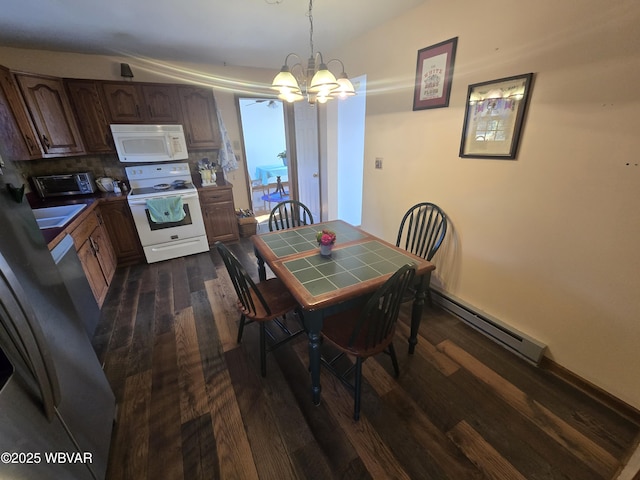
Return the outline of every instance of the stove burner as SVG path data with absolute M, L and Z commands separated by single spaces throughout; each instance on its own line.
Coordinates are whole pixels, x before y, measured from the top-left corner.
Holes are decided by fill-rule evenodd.
M 168 184 L 157 184 L 152 187 L 156 190 L 166 190 L 172 187 Z

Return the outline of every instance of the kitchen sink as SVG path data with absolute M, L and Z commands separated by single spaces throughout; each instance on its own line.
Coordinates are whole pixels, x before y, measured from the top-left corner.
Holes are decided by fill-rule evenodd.
M 33 213 L 40 229 L 55 228 L 62 227 L 78 215 L 87 205 L 85 204 L 76 204 L 72 205 L 68 205 L 33 209 Z

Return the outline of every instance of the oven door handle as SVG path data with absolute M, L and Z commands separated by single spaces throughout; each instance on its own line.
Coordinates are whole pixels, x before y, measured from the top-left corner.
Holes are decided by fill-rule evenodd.
M 163 197 L 151 197 L 154 198 L 170 198 L 178 196 L 182 198 L 182 199 L 197 198 L 199 194 L 195 193 L 190 193 L 188 194 L 174 195 Z M 146 199 L 135 200 L 129 199 L 129 205 L 146 205 Z

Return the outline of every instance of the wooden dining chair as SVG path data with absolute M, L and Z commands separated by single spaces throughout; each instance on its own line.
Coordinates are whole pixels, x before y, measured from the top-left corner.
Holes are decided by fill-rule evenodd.
M 261 376 L 266 377 L 266 353 L 272 351 L 305 331 L 302 327 L 292 332 L 285 324 L 286 315 L 292 312 L 298 316 L 298 321 L 301 322 L 301 314 L 297 302 L 280 280 L 276 277 L 255 284 L 235 255 L 223 244 L 218 241 L 215 246 L 223 260 L 237 295 L 237 307 L 241 314 L 238 331 L 237 342 L 241 342 L 245 325 L 255 322 L 259 323 L 260 329 L 260 352 Z M 277 338 L 265 325 L 270 322 L 275 323 L 285 335 Z M 271 344 L 267 348 L 266 341 L 267 334 L 271 340 Z
M 332 315 L 324 319 L 322 335 L 341 352 L 329 360 L 322 358 L 322 364 L 326 367 L 354 392 L 354 420 L 359 420 L 360 412 L 362 376 L 362 363 L 368 358 L 383 352 L 390 355 L 395 376 L 399 376 L 399 368 L 393 344 L 393 339 L 400 306 L 404 293 L 415 277 L 415 265 L 407 264 L 399 268 L 364 304 Z M 355 356 L 355 363 L 340 371 L 338 361 L 346 355 Z M 353 372 L 353 383 L 349 380 Z
M 441 208 L 435 204 L 427 202 L 421 202 L 410 208 L 403 217 L 398 232 L 396 246 L 406 250 L 429 261 L 433 258 L 444 240 L 447 230 L 447 218 Z M 418 284 L 414 284 L 407 292 L 403 301 L 409 301 L 413 299 Z M 428 288 L 426 294 L 429 304 L 433 302 Z
M 447 220 L 445 215 L 441 208 L 435 204 L 427 202 L 423 202 L 415 205 L 408 210 L 403 217 L 398 232 L 396 246 L 406 250 L 429 261 L 431 260 L 440 247 L 445 237 L 447 230 Z
M 293 200 L 287 200 L 279 203 L 271 210 L 268 223 L 270 231 L 278 230 L 282 230 L 299 226 L 309 225 L 314 223 L 312 215 L 308 207 L 299 201 Z

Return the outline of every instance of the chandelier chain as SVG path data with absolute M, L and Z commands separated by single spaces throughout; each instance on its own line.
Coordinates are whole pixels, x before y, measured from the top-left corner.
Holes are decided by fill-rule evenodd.
M 314 55 L 313 31 L 313 15 L 312 10 L 313 4 L 313 0 L 309 0 L 309 7 L 307 16 L 308 16 L 310 24 L 310 43 L 311 57 L 315 56 Z

